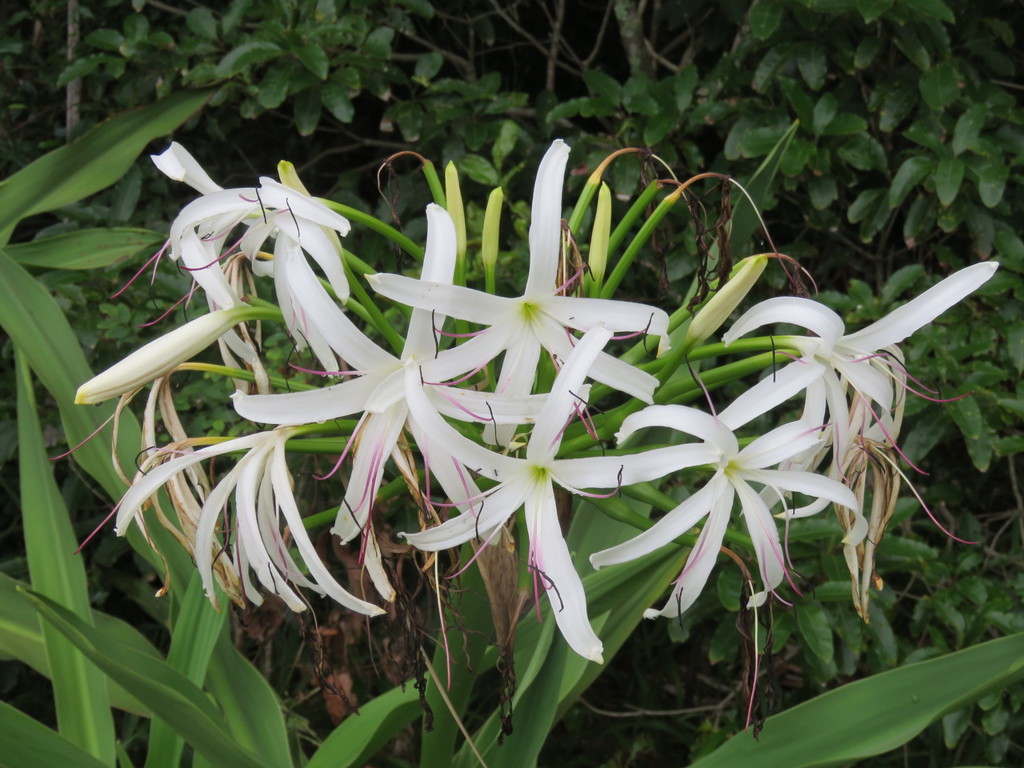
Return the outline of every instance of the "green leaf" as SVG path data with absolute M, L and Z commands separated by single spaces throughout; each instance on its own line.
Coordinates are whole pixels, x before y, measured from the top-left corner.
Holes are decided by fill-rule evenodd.
M 76 59 L 65 68 L 57 78 L 56 87 L 62 88 L 72 81 L 86 76 L 95 70 L 110 58 L 105 54 L 94 54 L 89 56 Z
M 204 7 L 195 7 L 190 10 L 186 18 L 186 24 L 191 32 L 192 32 L 198 37 L 208 40 L 214 40 L 217 36 L 217 22 L 212 12 L 208 9 Z
M 5 768 L 55 768 L 59 767 L 90 768 L 107 768 L 103 763 L 29 716 L 24 714 L 5 702 L 0 701 L 0 761 Z
M 217 65 L 215 70 L 218 77 L 223 78 L 229 78 L 239 74 L 252 65 L 266 61 L 281 55 L 282 51 L 280 46 L 269 41 L 261 40 L 253 40 L 242 44 L 224 56 Z
M 782 9 L 780 3 L 775 0 L 756 0 L 750 9 L 748 21 L 752 33 L 760 40 L 767 40 L 774 32 L 782 19 Z
M 83 622 L 70 612 L 37 593 L 28 593 L 29 597 L 42 615 L 110 677 L 121 684 L 176 730 L 184 739 L 212 765 L 218 768 L 263 768 L 268 765 L 264 760 L 238 745 L 225 730 L 215 707 L 203 691 L 165 663 L 114 642 Z
M 982 103 L 975 103 L 964 112 L 958 119 L 954 129 L 951 144 L 954 155 L 959 155 L 967 149 L 972 147 L 986 121 L 988 110 L 987 104 Z
M 939 111 L 956 99 L 961 86 L 960 77 L 952 61 L 944 61 L 923 72 L 919 81 L 919 89 L 922 97 L 928 106 L 933 110 Z
M 830 206 L 838 197 L 838 191 L 836 181 L 834 177 L 813 177 L 808 183 L 808 192 L 809 198 L 813 207 L 818 210 L 824 210 Z
M 323 104 L 334 117 L 344 123 L 350 123 L 354 117 L 355 109 L 348 95 L 347 90 L 338 83 L 331 81 L 324 85 L 321 91 L 321 97 Z
M 328 736 L 307 763 L 305 768 L 359 768 L 383 746 L 393 739 L 396 734 L 423 712 L 419 702 L 419 693 L 411 683 L 402 687 L 393 689 L 374 698 L 360 708 L 358 717 L 349 717 Z
M 780 139 L 750 179 L 744 182 L 744 187 L 759 211 L 771 201 L 771 193 L 781 160 L 798 129 L 798 123 L 794 122 Z M 757 211 L 752 208 L 745 196 L 734 205 L 732 227 L 732 245 L 737 253 L 749 253 L 751 248 L 750 239 L 760 225 Z
M 978 182 L 977 187 L 979 196 L 983 204 L 989 208 L 995 207 L 1002 200 L 1010 168 L 1008 164 L 989 158 L 981 158 L 968 156 L 966 160 L 968 167 L 977 177 Z
M 902 4 L 906 5 L 913 10 L 933 17 L 950 24 L 955 24 L 955 17 L 951 9 L 941 0 L 901 0 Z
M 879 297 L 880 303 L 884 306 L 888 306 L 901 297 L 904 292 L 917 285 L 925 275 L 924 267 L 919 264 L 910 264 L 895 271 L 886 282 Z
M 29 585 L 0 573 L 0 655 L 23 662 L 45 677 L 52 677 L 38 615 L 33 606 L 25 596 L 24 591 L 30 589 Z M 93 622 L 102 633 L 130 646 L 141 652 L 156 657 L 160 655 L 144 636 L 128 623 L 93 609 L 92 614 Z M 148 717 L 150 713 L 140 702 L 117 685 L 107 680 L 109 705 L 136 714 Z
M 917 94 L 910 88 L 899 85 L 885 97 L 879 111 L 879 128 L 884 132 L 891 132 L 906 118 L 917 102 Z
M 287 97 L 297 66 L 292 59 L 286 59 L 268 68 L 268 69 L 260 83 L 256 98 L 258 103 L 266 109 L 275 109 L 281 105 Z
M 1024 677 L 1024 635 L 1016 635 L 984 643 L 963 651 L 896 669 L 844 686 L 768 719 L 756 742 L 749 732 L 739 733 L 706 758 L 697 761 L 690 768 L 780 768 L 829 768 L 850 765 L 900 747 L 947 713 L 961 709 L 991 691 L 999 690 Z
M 948 156 L 940 159 L 933 174 L 933 181 L 938 199 L 943 206 L 950 206 L 957 197 L 965 172 L 965 166 L 962 160 L 952 156 Z
M 835 116 L 825 127 L 820 134 L 826 136 L 835 135 L 846 135 L 859 133 L 867 130 L 867 122 L 860 116 L 849 113 L 842 113 Z
M 796 615 L 798 629 L 806 647 L 816 656 L 825 662 L 831 662 L 834 656 L 834 645 L 830 620 L 824 609 L 817 602 L 808 602 L 799 604 Z
M 604 73 L 598 70 L 590 69 L 585 69 L 582 75 L 584 81 L 593 95 L 605 99 L 613 105 L 617 107 L 620 103 L 622 91 L 622 87 L 615 79 Z
M 476 154 L 466 154 L 457 164 L 458 170 L 472 180 L 490 187 L 494 187 L 500 185 L 500 177 L 494 166 L 485 158 Z
M 77 541 L 45 451 L 29 367 L 19 353 L 16 360 L 19 466 L 22 518 L 26 552 L 33 588 L 78 615 L 84 624 L 92 621 L 84 562 L 76 556 Z M 111 768 L 115 760 L 115 734 L 103 675 L 54 628 L 46 624 L 43 634 L 52 679 L 58 726 L 61 735 Z
M 83 270 L 109 266 L 121 260 L 129 258 L 141 252 L 150 252 L 160 248 L 166 237 L 152 230 L 129 228 L 95 228 L 75 231 L 20 244 L 8 246 L 5 250 L 14 261 L 25 266 L 53 269 Z
M 440 71 L 444 61 L 442 55 L 436 51 L 432 51 L 421 55 L 417 58 L 414 70 L 414 76 L 424 81 L 428 81 L 435 77 Z
M 501 168 L 505 160 L 514 150 L 522 131 L 518 123 L 512 120 L 504 120 L 499 127 L 498 133 L 494 140 L 491 151 L 492 158 L 495 168 Z
M 214 647 L 221 632 L 226 626 L 227 611 L 216 611 L 205 595 L 198 572 L 193 573 L 173 626 L 171 644 L 167 657 L 167 664 L 173 669 L 183 674 L 189 681 L 198 686 L 203 683 Z M 161 768 L 165 765 L 179 765 L 185 742 L 163 718 L 154 718 L 150 729 L 146 768 Z
M 322 112 L 321 89 L 314 87 L 303 89 L 294 98 L 293 110 L 296 128 L 301 135 L 308 136 L 316 130 Z
M 808 86 L 814 91 L 819 90 L 824 84 L 828 69 L 824 48 L 818 43 L 805 43 L 798 46 L 796 50 L 796 61 L 798 69 Z
M 1007 230 L 1000 230 L 994 234 L 993 242 L 999 259 L 1003 265 L 1018 271 L 1024 271 L 1024 241 L 1014 232 Z
M 877 37 L 865 37 L 858 45 L 854 55 L 854 68 L 858 70 L 863 70 L 870 66 L 876 57 L 881 45 L 881 40 Z
M 889 11 L 893 4 L 893 0 L 856 0 L 856 7 L 862 18 L 865 23 L 869 24 Z
M 307 42 L 299 47 L 296 52 L 298 58 L 303 65 L 320 80 L 326 79 L 329 72 L 329 63 L 327 55 L 321 46 L 314 42 Z
M 969 441 L 979 440 L 986 425 L 976 398 L 971 395 L 954 401 L 948 404 L 948 410 L 963 435 Z
M 893 178 L 888 195 L 888 204 L 890 209 L 894 209 L 900 206 L 909 192 L 933 171 L 934 165 L 932 158 L 919 155 L 914 155 L 904 161 Z
M 831 93 L 826 93 L 819 99 L 814 108 L 811 129 L 815 136 L 820 136 L 828 125 L 831 123 L 836 116 L 838 111 L 838 104 L 835 95 Z
M 43 156 L 0 183 L 0 245 L 5 244 L 14 225 L 24 217 L 51 210 L 76 202 L 111 185 L 124 174 L 149 142 L 170 132 L 203 105 L 213 91 L 204 90 L 179 92 L 153 105 L 125 113 L 95 127 L 77 141 Z
M 874 170 L 884 171 L 887 167 L 887 159 L 885 151 L 881 144 L 876 139 L 865 132 L 859 132 L 848 139 L 837 149 L 837 154 L 850 165 L 859 170 L 865 171 Z

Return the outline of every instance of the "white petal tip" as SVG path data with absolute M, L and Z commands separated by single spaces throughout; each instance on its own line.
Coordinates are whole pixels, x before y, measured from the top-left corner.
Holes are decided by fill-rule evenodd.
M 643 618 L 651 620 L 659 618 L 661 615 L 661 611 L 656 609 L 646 609 L 643 614 Z
M 748 599 L 747 608 L 759 608 L 767 601 L 767 592 L 762 591 L 753 595 Z

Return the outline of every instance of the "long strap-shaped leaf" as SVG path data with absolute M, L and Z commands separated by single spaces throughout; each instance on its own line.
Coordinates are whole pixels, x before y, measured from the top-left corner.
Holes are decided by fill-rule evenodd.
M 217 709 L 202 690 L 164 662 L 139 653 L 133 649 L 118 644 L 83 622 L 75 615 L 41 595 L 31 592 L 28 597 L 34 602 L 39 613 L 110 677 L 132 693 L 178 733 L 212 765 L 221 768 L 269 768 L 271 763 L 239 745 L 229 734 Z
M 6 768 L 65 768 L 71 766 L 78 768 L 104 768 L 104 764 L 50 729 L 6 703 L 0 701 L 0 763 Z
M 77 545 L 69 517 L 45 453 L 29 368 L 19 353 L 16 358 L 19 467 L 23 529 L 32 586 L 76 614 L 84 624 L 92 624 L 85 569 L 81 558 L 74 556 Z M 51 626 L 45 624 L 42 629 L 53 687 L 60 734 L 111 768 L 115 762 L 115 742 L 113 721 L 107 701 L 106 681 L 102 673 L 64 637 Z
M 99 125 L 71 144 L 46 154 L 0 183 L 0 244 L 6 243 L 14 226 L 23 218 L 70 204 L 102 190 L 116 182 L 130 167 L 149 142 L 169 133 L 203 105 L 213 91 L 207 90 L 178 92 L 152 105 L 119 115 Z
M 690 768 L 779 768 L 825 768 L 848 765 L 901 746 L 948 712 L 954 711 L 1024 677 L 1024 633 L 987 642 L 937 659 L 920 662 L 846 685 L 768 719 L 757 741 L 748 733 L 739 733 L 707 757 L 693 764 Z

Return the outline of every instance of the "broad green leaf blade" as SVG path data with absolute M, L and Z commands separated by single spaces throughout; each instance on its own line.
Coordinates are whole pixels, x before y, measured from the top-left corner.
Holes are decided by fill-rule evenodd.
M 734 204 L 731 237 L 732 246 L 737 257 L 750 254 L 753 250 L 749 241 L 751 237 L 761 225 L 758 212 L 763 209 L 770 199 L 774 179 L 778 171 L 780 162 L 797 130 L 800 122 L 794 122 L 786 131 L 750 179 L 742 184 L 756 207 L 751 206 L 750 200 L 734 190 L 733 197 Z
M 198 752 L 217 768 L 266 768 L 269 764 L 262 758 L 245 749 L 232 739 L 224 727 L 217 709 L 203 691 L 165 663 L 113 642 L 63 608 L 37 593 L 28 593 L 30 598 L 41 615 L 58 629 L 110 677 L 135 695 L 157 715 L 169 724 Z
M 97 192 L 114 183 L 128 170 L 149 142 L 169 133 L 202 106 L 211 94 L 212 89 L 178 92 L 152 105 L 119 115 L 99 125 L 71 144 L 46 154 L 0 183 L 0 243 L 7 243 L 11 229 L 23 218 L 70 204 Z
M 47 727 L 4 702 L 0 702 L 0 763 L 6 768 L 60 768 L 73 766 L 77 768 L 104 768 L 104 764 Z
M 173 628 L 170 648 L 167 657 L 168 665 L 184 675 L 189 681 L 198 686 L 203 683 L 215 644 L 225 625 L 226 611 L 216 611 L 205 596 L 198 572 L 194 571 Z M 150 729 L 149 746 L 146 768 L 154 768 L 179 764 L 185 741 L 162 718 L 155 718 Z
M 14 263 L 4 250 L 0 248 L 0 283 L 3 287 L 3 299 L 0 303 L 0 325 L 24 356 L 38 378 L 56 400 L 70 445 L 74 446 L 92 434 L 113 411 L 113 403 L 95 407 L 74 406 L 74 394 L 78 386 L 93 376 L 71 326 L 51 296 L 25 269 Z M 75 460 L 114 498 L 119 498 L 125 489 L 124 484 L 113 469 L 110 450 L 110 426 L 75 451 Z M 121 420 L 120 450 L 125 466 L 130 466 L 139 448 L 140 432 L 134 416 L 127 412 Z
M 73 612 L 87 625 L 92 619 L 83 560 L 75 556 L 77 546 L 70 520 L 45 452 L 29 368 L 19 353 L 16 360 L 19 467 L 23 529 L 28 562 L 33 588 Z M 111 768 L 115 765 L 115 731 L 107 700 L 106 681 L 102 673 L 65 638 L 51 626 L 41 627 L 51 673 L 59 732 L 68 740 Z
M 229 730 L 239 744 L 262 757 L 266 764 L 275 768 L 290 768 L 292 762 L 287 731 L 279 700 L 267 681 L 252 664 L 232 645 L 229 627 L 225 627 L 214 650 L 214 655 L 207 673 L 206 686 L 220 707 Z
M 105 267 L 143 251 L 156 251 L 166 239 L 159 232 L 135 228 L 95 228 L 75 231 L 15 245 L 8 245 L 6 251 L 14 261 L 24 266 L 57 269 L 79 270 Z
M 690 768 L 779 768 L 826 768 L 850 765 L 901 746 L 945 714 L 961 708 L 1024 677 L 1024 633 L 984 643 L 962 651 L 887 672 L 842 687 L 768 719 L 756 742 L 750 733 L 739 733 L 710 755 L 694 764 Z
M 322 744 L 307 764 L 305 768 L 358 768 L 364 765 L 366 760 L 391 739 L 400 730 L 422 713 L 418 699 L 419 693 L 411 683 L 402 688 L 395 688 L 363 705 L 358 716 L 351 716 L 338 726 Z
M 51 674 L 38 614 L 32 604 L 25 596 L 24 591 L 31 588 L 27 585 L 0 572 L 0 656 L 17 659 L 49 679 Z M 159 659 L 159 653 L 140 632 L 126 622 L 98 611 L 92 611 L 93 623 L 101 633 L 142 653 Z M 146 717 L 150 716 L 148 709 L 122 688 L 108 679 L 107 684 L 110 706 Z

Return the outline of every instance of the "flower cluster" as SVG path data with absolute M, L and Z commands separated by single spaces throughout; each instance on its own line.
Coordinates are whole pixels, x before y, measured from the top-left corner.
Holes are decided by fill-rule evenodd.
M 761 583 L 750 605 L 759 605 L 791 575 L 786 543 L 776 524 L 837 506 L 848 551 L 862 545 L 872 525 L 861 512 L 864 490 L 849 481 L 855 452 L 895 448 L 907 375 L 896 345 L 987 281 L 998 267 L 992 261 L 963 269 L 874 324 L 849 335 L 837 314 L 808 298 L 773 298 L 745 312 L 722 336 L 726 351 L 758 349 L 747 336 L 763 326 L 786 323 L 812 333 L 761 338 L 759 362 L 735 377 L 767 368 L 765 376 L 719 411 L 702 375 L 680 364 L 725 323 L 766 266 L 767 256 L 750 258 L 692 315 L 603 296 L 599 280 L 581 297 L 582 275 L 568 265 L 562 198 L 569 147 L 557 140 L 544 155 L 536 177 L 529 230 L 529 269 L 521 296 L 511 298 L 473 289 L 457 281 L 461 219 L 435 203 L 426 207 L 427 235 L 418 277 L 372 272 L 342 246 L 352 226 L 339 207 L 311 197 L 284 163 L 280 182 L 264 177 L 256 188 L 222 189 L 176 144 L 154 160 L 162 171 L 201 193 L 174 221 L 166 252 L 182 263 L 205 294 L 212 312 L 165 335 L 80 387 L 77 402 L 97 402 L 154 384 L 145 418 L 147 447 L 156 443 L 156 411 L 175 441 L 149 455 L 118 507 L 116 529 L 121 535 L 166 488 L 177 515 L 163 518 L 193 555 L 207 593 L 260 603 L 263 592 L 279 595 L 294 611 L 305 608 L 298 587 L 327 595 L 351 610 L 374 616 L 384 609 L 343 587 L 324 564 L 306 530 L 286 455 L 307 436 L 339 436 L 337 510 L 331 532 L 343 542 L 358 542 L 361 563 L 384 604 L 396 597 L 379 539 L 378 498 L 390 466 L 404 479 L 423 526 L 398 535 L 424 552 L 491 544 L 518 518 L 526 571 L 537 595 L 546 593 L 558 628 L 571 648 L 586 659 L 602 661 L 602 644 L 588 618 L 583 581 L 559 521 L 558 496 L 608 497 L 631 485 L 680 477 L 706 478 L 682 503 L 630 540 L 588 556 L 595 569 L 631 561 L 658 550 L 699 526 L 699 535 L 664 607 L 644 615 L 678 616 L 692 605 L 707 581 L 735 511 L 743 520 Z M 225 356 L 221 372 L 237 384 L 231 401 L 240 418 L 273 428 L 230 440 L 182 435 L 167 384 L 170 374 L 215 341 Z M 308 349 L 333 385 L 282 388 L 260 363 L 258 320 L 282 322 L 297 349 Z M 391 302 L 408 317 L 408 333 L 394 346 L 395 330 L 375 306 L 374 294 Z M 239 458 L 215 483 L 196 469 L 206 459 L 229 454 Z M 681 435 L 668 444 L 644 445 L 633 436 L 656 427 Z M 607 247 L 608 208 L 598 205 L 593 246 Z M 759 435 L 749 425 L 772 411 L 791 419 Z M 260 278 L 272 281 L 276 305 L 254 296 Z M 373 290 L 354 300 L 355 280 Z M 684 403 L 705 398 L 706 410 Z M 793 493 L 810 500 L 795 507 Z

